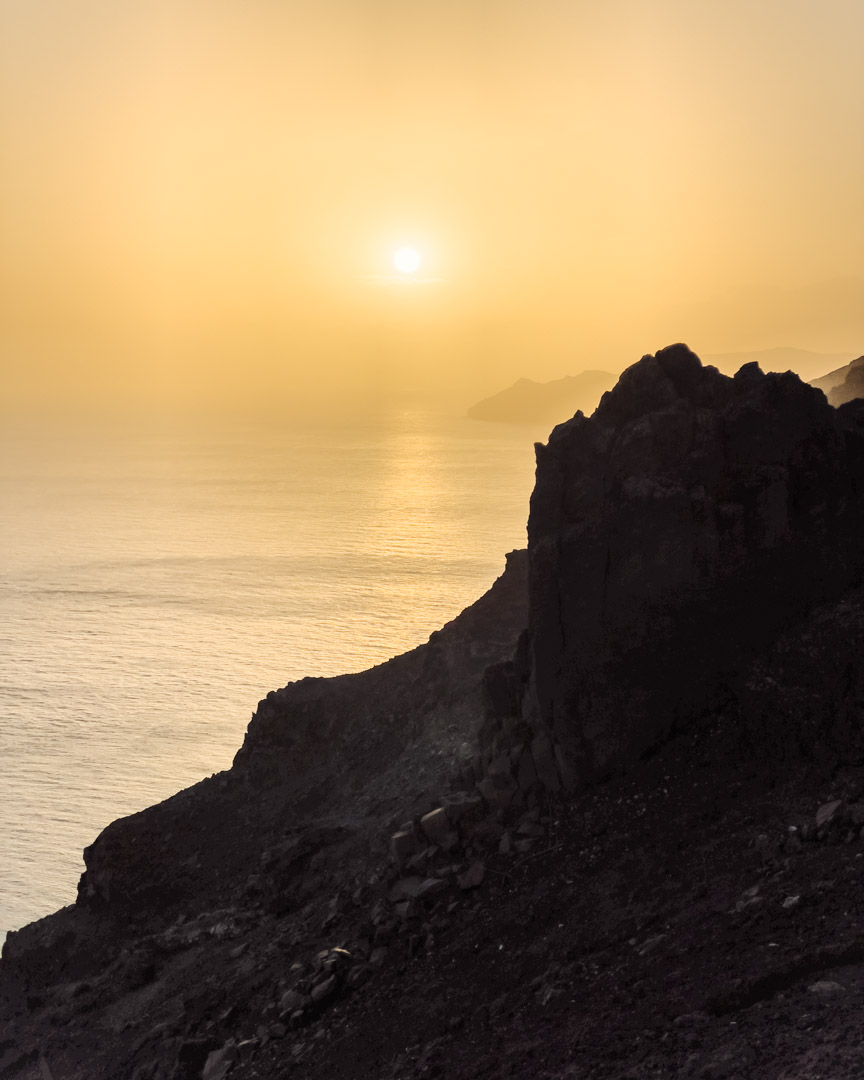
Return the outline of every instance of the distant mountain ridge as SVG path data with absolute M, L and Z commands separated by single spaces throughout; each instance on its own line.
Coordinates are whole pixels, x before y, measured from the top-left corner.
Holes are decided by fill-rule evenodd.
M 547 422 L 554 423 L 573 415 L 578 409 L 589 415 L 597 405 L 602 394 L 613 387 L 619 376 L 602 370 L 588 370 L 574 376 L 568 376 L 544 384 L 524 377 L 508 388 L 477 403 L 468 410 L 467 415 L 473 419 L 497 422 L 520 423 Z
M 825 393 L 830 403 L 836 407 L 856 398 L 864 397 L 864 356 L 862 356 L 818 379 L 812 380 L 811 384 Z

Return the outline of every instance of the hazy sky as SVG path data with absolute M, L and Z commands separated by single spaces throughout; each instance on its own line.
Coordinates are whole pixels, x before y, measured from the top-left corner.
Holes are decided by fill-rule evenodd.
M 864 2 L 848 0 L 0 0 L 0 268 L 3 383 L 7 400 L 92 399 L 291 401 L 325 379 L 354 393 L 442 382 L 493 390 L 521 375 L 548 379 L 596 365 L 617 368 L 676 339 L 707 353 L 788 345 L 828 352 L 864 353 Z M 413 279 L 395 281 L 391 253 L 404 244 L 416 248 L 424 261 Z

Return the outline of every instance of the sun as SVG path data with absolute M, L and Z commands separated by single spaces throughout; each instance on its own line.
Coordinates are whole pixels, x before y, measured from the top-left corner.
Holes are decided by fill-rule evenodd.
M 407 274 L 411 274 L 417 270 L 421 261 L 419 253 L 415 249 L 408 247 L 404 247 L 397 250 L 393 256 L 393 264 L 400 273 Z

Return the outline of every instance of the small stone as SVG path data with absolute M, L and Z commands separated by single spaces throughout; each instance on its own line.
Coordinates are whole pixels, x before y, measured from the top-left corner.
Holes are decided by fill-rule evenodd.
M 447 878 L 426 878 L 421 884 L 416 894 L 417 900 L 437 895 L 447 890 L 449 886 Z
M 845 993 L 846 988 L 837 982 L 826 980 L 822 980 L 810 985 L 807 990 L 812 993 L 824 996 L 828 996 L 840 993 Z
M 440 807 L 422 816 L 420 823 L 421 829 L 431 844 L 436 844 L 448 850 L 447 842 L 450 834 L 450 824 L 445 810 Z
M 209 1053 L 204 1064 L 201 1076 L 202 1080 L 225 1080 L 238 1056 L 236 1042 L 232 1039 L 227 1042 L 219 1049 Z
M 335 975 L 331 975 L 314 986 L 311 991 L 311 998 L 317 1004 L 323 1003 L 335 994 L 338 986 L 338 982 Z
M 406 865 L 406 869 L 422 874 L 426 869 L 436 849 L 435 847 L 427 847 L 410 858 Z
M 794 896 L 789 896 L 785 898 L 782 905 L 784 909 L 791 909 L 797 906 L 800 902 L 800 895 L 796 895 Z
M 843 800 L 834 800 L 823 805 L 816 811 L 815 822 L 817 829 L 829 826 L 839 819 L 845 809 L 845 805 Z
M 389 909 L 387 903 L 383 900 L 378 899 L 370 910 L 369 918 L 373 925 L 379 925 L 388 919 L 389 915 Z
M 389 953 L 388 947 L 378 947 L 373 949 L 369 958 L 370 965 L 374 967 L 381 967 L 386 960 Z
M 522 838 L 514 841 L 513 846 L 517 853 L 524 854 L 530 851 L 533 847 L 535 841 L 530 838 Z
M 400 868 L 404 867 L 409 859 L 416 853 L 416 841 L 412 831 L 403 830 L 396 833 L 392 836 L 390 846 L 393 859 Z
M 654 950 L 667 936 L 665 933 L 661 933 L 647 938 L 641 945 L 636 946 L 636 952 L 641 956 L 645 956 Z
M 287 1033 L 287 1029 L 286 1025 L 280 1022 L 278 1022 L 271 1025 L 268 1030 L 268 1033 L 271 1039 L 282 1039 Z
M 736 903 L 733 909 L 733 913 L 738 913 L 751 906 L 763 903 L 763 897 L 759 895 L 760 887 L 758 884 L 745 890 L 741 897 Z
M 459 879 L 459 887 L 463 890 L 467 890 L 475 888 L 481 885 L 485 876 L 485 868 L 484 864 L 480 862 L 476 862 L 463 873 Z
M 287 990 L 281 997 L 279 1003 L 280 1010 L 284 1012 L 293 1012 L 302 1007 L 305 1001 L 304 996 L 295 990 Z
M 498 850 L 500 855 L 510 855 L 512 848 L 512 841 L 510 832 L 505 832 L 500 840 Z
M 545 1007 L 551 1004 L 556 1004 L 562 1002 L 565 994 L 565 989 L 546 985 L 537 995 L 539 1003 Z
M 356 966 L 349 974 L 347 980 L 347 985 L 353 989 L 357 989 L 367 981 L 370 976 L 369 968 L 365 966 Z
M 401 900 L 416 897 L 418 891 L 423 882 L 422 878 L 415 876 L 400 879 L 393 885 L 388 894 L 388 899 L 393 903 L 397 902 Z

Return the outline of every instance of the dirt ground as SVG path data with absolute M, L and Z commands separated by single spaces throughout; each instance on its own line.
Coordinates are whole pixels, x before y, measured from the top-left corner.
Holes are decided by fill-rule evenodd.
M 651 1077 L 756 1078 L 767 1080 L 837 1080 L 864 1075 L 864 845 L 859 835 L 864 812 L 864 772 L 851 769 L 833 779 L 809 775 L 806 767 L 777 787 L 747 760 L 734 735 L 717 722 L 699 736 L 677 740 L 631 776 L 610 783 L 568 806 L 549 807 L 538 822 L 547 830 L 527 855 L 487 855 L 485 880 L 478 889 L 435 898 L 419 924 L 431 926 L 418 955 L 412 958 L 410 927 L 399 933 L 379 973 L 303 1029 L 272 1038 L 230 1074 L 239 1079 L 301 1076 L 310 1080 L 503 1077 L 596 1080 Z M 817 833 L 815 812 L 834 799 L 844 799 L 837 818 Z M 350 911 L 333 928 L 332 940 L 353 938 Z

